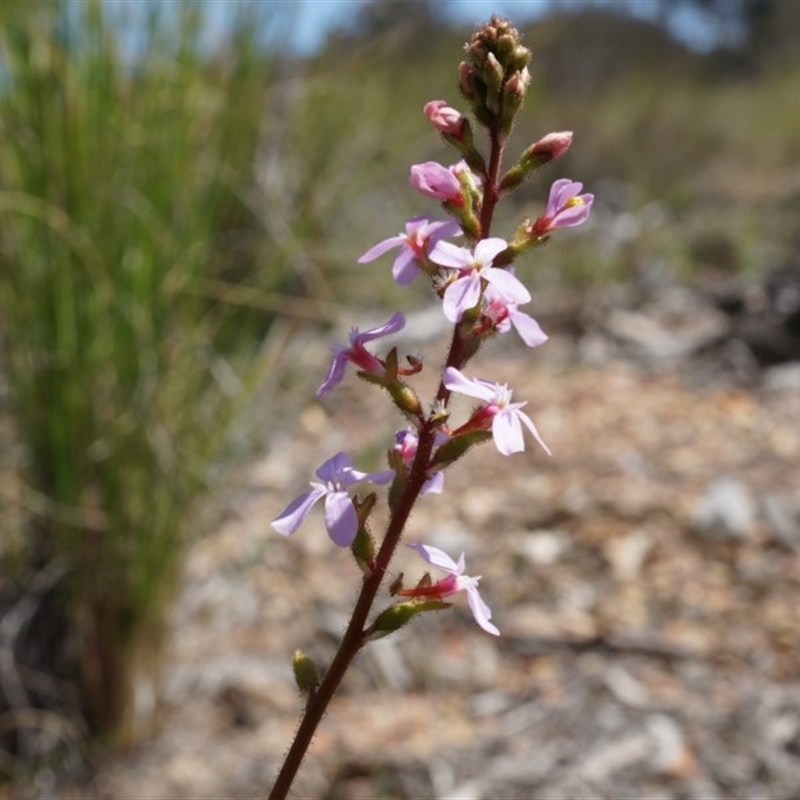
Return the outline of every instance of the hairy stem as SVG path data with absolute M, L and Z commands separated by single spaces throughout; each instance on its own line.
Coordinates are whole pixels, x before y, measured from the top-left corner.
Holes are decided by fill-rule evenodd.
M 480 219 L 480 239 L 489 238 L 495 208 L 500 196 L 498 184 L 503 151 L 503 143 L 501 134 L 499 130 L 499 125 L 496 121 L 489 129 L 490 143 L 490 160 L 483 190 L 483 196 Z
M 420 429 L 417 451 L 409 473 L 407 484 L 394 510 L 370 574 L 365 576 L 351 617 L 338 650 L 317 689 L 310 697 L 294 739 L 269 796 L 269 800 L 282 800 L 286 798 L 317 728 L 351 663 L 359 651 L 368 641 L 365 634 L 367 620 L 389 565 L 399 543 L 407 521 L 427 479 L 427 473 L 432 457 L 438 424 L 430 419 Z M 490 128 L 491 151 L 481 211 L 481 239 L 487 238 L 490 233 L 495 207 L 499 199 L 498 182 L 503 149 L 503 143 L 496 124 Z M 462 367 L 464 362 L 464 343 L 458 325 L 455 326 L 445 366 Z M 441 381 L 435 399 L 446 405 L 450 396 L 450 392 Z
M 420 434 L 417 453 L 409 474 L 408 482 L 390 521 L 371 574 L 364 577 L 361 590 L 340 646 L 321 683 L 309 701 L 294 740 L 269 796 L 269 800 L 282 800 L 286 797 L 318 725 L 353 659 L 366 642 L 364 633 L 366 621 L 389 564 L 399 542 L 406 523 L 426 479 L 425 474 L 431 459 L 436 429 L 428 423 Z

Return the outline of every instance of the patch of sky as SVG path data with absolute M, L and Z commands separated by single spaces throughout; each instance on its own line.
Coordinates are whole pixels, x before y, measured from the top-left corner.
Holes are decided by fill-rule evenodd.
M 310 55 L 322 46 L 328 34 L 337 29 L 347 29 L 367 0 L 210 0 L 193 0 L 202 10 L 204 17 L 203 43 L 212 48 L 244 15 L 258 26 L 264 44 L 285 47 L 297 55 Z M 443 13 L 454 22 L 470 29 L 488 18 L 493 13 L 508 17 L 520 25 L 556 9 L 576 9 L 580 6 L 617 5 L 636 17 L 662 21 L 674 36 L 693 49 L 700 51 L 710 50 L 721 41 L 722 35 L 710 19 L 687 5 L 664 6 L 661 0 L 440 0 Z M 120 22 L 125 41 L 134 53 L 141 25 L 154 10 L 164 14 L 164 19 L 173 19 L 181 0 L 103 0 L 109 10 Z M 70 3 L 80 3 L 84 0 L 66 0 Z

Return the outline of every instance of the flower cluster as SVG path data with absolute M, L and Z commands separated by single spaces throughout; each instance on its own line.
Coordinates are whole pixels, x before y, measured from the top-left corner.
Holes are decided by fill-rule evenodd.
M 357 261 L 365 265 L 393 253 L 392 276 L 403 287 L 424 275 L 446 318 L 453 326 L 453 335 L 435 398 L 426 408 L 407 379 L 424 368 L 420 359 L 407 355 L 408 366 L 402 366 L 396 346 L 382 356 L 373 351 L 376 341 L 399 332 L 407 322 L 399 311 L 378 327 L 351 331 L 348 345 L 333 345 L 333 361 L 316 394 L 322 398 L 344 380 L 348 363 L 353 365 L 359 378 L 386 391 L 407 422 L 387 451 L 388 469 L 370 472 L 357 471 L 347 454 L 337 453 L 319 468 L 311 490 L 298 496 L 271 524 L 280 534 L 293 535 L 318 500 L 324 499 L 324 521 L 331 540 L 340 547 L 351 547 L 365 575 L 383 574 L 418 496 L 443 492 L 445 470 L 478 444 L 491 441 L 503 457 L 525 450 L 525 429 L 549 456 L 551 452 L 521 402 L 512 402 L 513 391 L 506 385 L 466 374 L 468 363 L 487 339 L 514 331 L 530 349 L 548 340 L 538 322 L 521 308 L 533 302 L 531 293 L 513 271 L 514 260 L 561 228 L 577 226 L 588 220 L 594 197 L 582 191 L 582 184 L 563 178 L 553 182 L 544 211 L 532 221 L 526 218 L 509 241 L 490 232 L 496 203 L 522 183 L 529 174 L 560 157 L 572 143 L 572 132 L 551 132 L 527 147 L 512 167 L 501 173 L 500 158 L 527 90 L 529 51 L 519 43 L 519 34 L 505 21 L 494 17 L 473 36 L 459 70 L 459 83 L 476 123 L 488 129 L 491 152 L 487 158 L 475 146 L 470 119 L 443 100 L 432 100 L 423 107 L 427 120 L 459 157 L 451 166 L 429 161 L 411 166 L 410 185 L 426 197 L 437 200 L 446 217 L 420 215 L 406 221 L 403 231 L 374 244 Z M 457 561 L 430 543 L 409 545 L 430 565 L 447 573 L 435 582 L 426 573 L 413 588 L 394 583 L 391 596 L 403 598 L 381 614 L 364 633 L 365 640 L 397 629 L 418 613 L 448 606 L 444 599 L 463 591 L 477 624 L 490 634 L 499 635 L 490 610 L 478 592 L 479 577 L 466 576 L 463 552 Z M 391 521 L 379 554 L 369 529 L 369 517 L 376 500 L 373 493 L 362 499 L 350 493 L 354 484 L 389 485 L 388 500 Z M 459 425 L 451 423 L 451 394 L 463 394 L 478 403 Z

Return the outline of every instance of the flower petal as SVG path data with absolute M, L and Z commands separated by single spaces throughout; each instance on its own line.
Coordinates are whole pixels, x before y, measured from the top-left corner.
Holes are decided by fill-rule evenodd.
M 341 382 L 344 376 L 347 363 L 346 348 L 336 344 L 332 349 L 336 354 L 331 364 L 325 379 L 316 391 L 316 396 L 321 397 L 329 392 Z
M 582 183 L 572 181 L 565 178 L 557 180 L 552 184 L 546 210 L 546 215 L 550 217 L 555 216 L 568 200 L 579 193 L 582 187 Z
M 439 221 L 432 221 L 428 228 L 428 234 L 432 241 L 438 241 L 444 238 L 462 235 L 462 230 L 457 220 L 453 219 Z
M 495 390 L 483 382 L 473 379 L 469 379 L 455 367 L 449 367 L 444 371 L 443 378 L 443 383 L 448 390 L 489 402 L 493 400 L 495 395 Z
M 405 242 L 405 237 L 401 236 L 394 236 L 382 241 L 375 245 L 367 251 L 358 259 L 358 263 L 367 263 L 375 260 L 387 252 L 397 247 L 402 246 Z
M 492 616 L 491 610 L 481 597 L 476 584 L 466 588 L 469 603 L 471 610 L 476 621 L 480 627 L 489 633 L 498 636 L 500 635 L 500 631 L 490 620 Z
M 523 412 L 517 410 L 517 417 L 529 430 L 539 444 L 549 456 L 553 454 L 550 449 L 541 437 L 535 425 L 529 416 Z
M 410 182 L 413 187 L 427 195 L 441 200 L 454 202 L 460 199 L 462 189 L 457 177 L 447 168 L 436 162 L 426 162 L 420 164 L 412 165 L 410 173 Z
M 431 478 L 429 478 L 423 486 L 421 491 L 421 495 L 430 494 L 442 494 L 444 487 L 444 471 L 436 472 Z
M 413 282 L 419 275 L 420 271 L 415 254 L 409 248 L 403 248 L 402 252 L 398 255 L 393 264 L 392 271 L 393 278 L 398 285 L 405 286 Z
M 528 303 L 532 299 L 530 293 L 523 283 L 513 274 L 507 270 L 496 268 L 490 268 L 482 273 L 483 277 L 496 289 L 504 302 L 508 303 L 523 304 Z
M 359 479 L 374 485 L 385 485 L 393 480 L 395 472 L 393 469 L 386 470 L 367 473 L 359 473 L 362 477 Z
M 585 223 L 590 214 L 594 196 L 590 194 L 581 196 L 582 202 L 576 204 L 564 209 L 557 214 L 557 227 L 572 227 Z
M 398 311 L 385 323 L 377 327 L 358 334 L 358 341 L 362 344 L 373 340 L 396 332 L 402 329 L 405 325 L 405 317 L 403 313 Z
M 340 451 L 333 456 L 321 465 L 316 472 L 316 475 L 322 480 L 328 483 L 332 483 L 340 481 L 343 473 L 349 474 L 353 470 L 354 466 L 352 461 L 346 453 Z
M 495 445 L 500 453 L 507 456 L 524 450 L 524 439 L 518 415 L 508 408 L 495 415 L 492 424 L 492 434 Z
M 535 347 L 544 343 L 549 337 L 544 333 L 539 324 L 535 319 L 524 313 L 517 310 L 509 309 L 509 320 L 525 344 L 530 347 Z
M 498 237 L 492 237 L 482 240 L 477 243 L 474 250 L 474 260 L 482 264 L 490 265 L 494 258 L 508 247 L 508 243 L 503 239 Z
M 429 255 L 430 259 L 437 264 L 450 268 L 459 269 L 463 269 L 469 266 L 472 262 L 472 256 L 469 250 L 446 241 L 439 241 L 432 250 Z
M 451 322 L 456 323 L 460 321 L 464 313 L 475 306 L 479 302 L 481 294 L 481 284 L 480 277 L 477 271 L 473 271 L 468 275 L 458 279 L 449 285 L 446 289 L 443 296 L 443 311 L 447 319 Z
M 333 542 L 340 547 L 350 547 L 358 531 L 358 517 L 352 500 L 347 492 L 330 492 L 325 499 L 325 522 L 328 533 Z
M 327 493 L 326 487 L 312 483 L 313 490 L 294 499 L 278 517 L 271 522 L 272 527 L 279 533 L 286 536 L 293 534 L 300 526 L 316 502 Z
M 460 561 L 460 565 L 453 560 L 447 553 L 437 547 L 420 543 L 416 543 L 406 545 L 420 554 L 429 564 L 453 575 L 459 575 L 464 568 L 463 561 L 463 553 Z

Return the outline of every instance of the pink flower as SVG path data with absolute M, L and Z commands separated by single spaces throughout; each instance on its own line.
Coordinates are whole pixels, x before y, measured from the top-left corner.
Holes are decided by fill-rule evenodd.
M 539 237 L 557 228 L 578 226 L 588 219 L 594 199 L 594 194 L 579 194 L 582 188 L 582 182 L 573 182 L 567 179 L 559 179 L 552 185 L 545 214 L 541 216 L 531 225 L 530 232 L 531 237 Z
M 395 282 L 401 285 L 409 285 L 419 274 L 419 262 L 427 258 L 428 250 L 441 239 L 460 234 L 461 230 L 456 220 L 437 221 L 425 216 L 412 217 L 406 224 L 406 233 L 385 239 L 371 248 L 358 259 L 359 263 L 371 262 L 392 249 L 400 248 L 400 252 L 395 259 L 392 272 Z
M 490 285 L 485 290 L 483 298 L 484 302 L 480 320 L 477 324 L 474 332 L 479 335 L 488 331 L 504 333 L 513 327 L 527 346 L 535 347 L 544 343 L 548 338 L 536 320 L 528 315 L 518 310 L 518 304 L 507 301 L 503 295 L 494 286 Z
M 440 132 L 454 137 L 458 139 L 462 138 L 466 122 L 466 118 L 459 112 L 455 109 L 447 105 L 446 101 L 440 100 L 435 100 L 427 103 L 424 107 L 424 113 L 431 124 Z
M 457 176 L 455 167 L 447 168 L 436 162 L 427 162 L 411 166 L 410 181 L 411 185 L 422 193 L 434 198 L 460 206 L 464 203 L 462 187 Z
M 385 372 L 384 363 L 365 349 L 364 344 L 375 339 L 392 334 L 402 329 L 405 324 L 405 318 L 402 312 L 397 312 L 384 324 L 376 328 L 361 332 L 356 328 L 352 329 L 349 336 L 350 348 L 337 344 L 332 346 L 335 357 L 324 381 L 317 390 L 316 395 L 320 397 L 332 390 L 343 378 L 347 362 L 352 362 L 358 369 L 381 377 Z
M 384 485 L 394 478 L 394 470 L 366 473 L 355 470 L 349 457 L 344 453 L 340 452 L 327 461 L 315 473 L 324 483 L 311 482 L 312 490 L 295 498 L 279 516 L 271 524 L 276 531 L 287 536 L 295 532 L 318 500 L 325 496 L 325 522 L 328 533 L 333 542 L 341 547 L 350 547 L 358 531 L 358 518 L 352 500 L 345 487 L 358 482 L 365 482 L 376 485 Z
M 410 467 L 416 455 L 419 440 L 417 432 L 408 429 L 395 432 L 396 445 L 394 449 L 400 453 L 406 467 Z M 430 477 L 423 486 L 420 494 L 442 494 L 444 483 L 444 473 L 440 471 Z M 444 432 L 437 432 L 436 447 L 440 445 L 449 438 Z
M 478 304 L 483 290 L 483 281 L 497 289 L 507 301 L 519 304 L 529 302 L 531 298 L 530 294 L 523 284 L 508 270 L 491 267 L 493 259 L 508 247 L 507 242 L 500 238 L 488 238 L 478 242 L 473 253 L 448 242 L 439 241 L 430 254 L 431 261 L 447 268 L 458 270 L 460 276 L 446 287 L 443 298 L 443 308 L 446 318 L 454 323 L 460 321 L 464 313 Z
M 468 422 L 452 433 L 453 436 L 471 431 L 491 429 L 495 446 L 501 454 L 507 455 L 524 450 L 523 424 L 549 456 L 551 452 L 540 436 L 532 420 L 521 410 L 527 403 L 511 403 L 512 391 L 507 386 L 478 379 L 467 379 L 457 368 L 449 367 L 444 371 L 443 382 L 448 390 L 482 400 L 486 404 L 475 412 Z
M 481 576 L 472 577 L 463 574 L 465 569 L 465 560 L 462 552 L 457 563 L 442 550 L 433 546 L 418 543 L 407 545 L 417 552 L 430 564 L 448 573 L 448 576 L 429 586 L 401 590 L 397 593 L 402 596 L 444 598 L 461 591 L 466 591 L 471 611 L 476 621 L 481 628 L 494 635 L 500 635 L 498 628 L 491 622 L 492 612 L 479 594 L 478 587 Z

